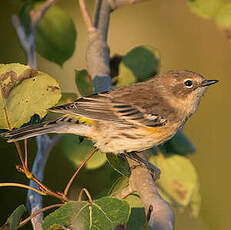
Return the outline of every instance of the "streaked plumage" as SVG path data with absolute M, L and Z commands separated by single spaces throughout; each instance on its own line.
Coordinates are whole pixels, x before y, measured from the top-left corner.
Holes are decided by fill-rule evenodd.
M 217 81 L 207 81 L 200 75 L 190 71 L 181 70 L 177 71 L 170 71 L 146 82 L 138 83 L 132 85 L 114 89 L 108 92 L 81 98 L 72 103 L 67 104 L 49 109 L 49 111 L 66 114 L 57 120 L 14 130 L 3 134 L 5 137 L 9 138 L 9 142 L 26 138 L 46 133 L 71 133 L 92 138 L 98 148 L 105 152 L 121 153 L 125 151 L 140 151 L 162 143 L 172 137 L 183 125 L 188 118 L 194 113 L 205 90 L 206 86 L 214 83 Z M 193 81 L 193 87 L 186 86 L 185 80 Z

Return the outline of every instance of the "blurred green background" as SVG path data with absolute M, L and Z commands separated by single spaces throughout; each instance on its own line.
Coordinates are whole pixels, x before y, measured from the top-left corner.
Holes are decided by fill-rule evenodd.
M 111 54 L 124 54 L 134 46 L 143 45 L 150 45 L 158 49 L 161 55 L 161 72 L 171 69 L 186 69 L 201 73 L 208 79 L 216 79 L 220 80 L 219 84 L 209 89 L 202 101 L 198 111 L 185 126 L 184 131 L 196 147 L 197 151 L 191 158 L 198 172 L 200 179 L 200 189 L 202 197 L 202 205 L 199 219 L 190 218 L 187 214 L 177 214 L 176 223 L 176 230 L 190 229 L 205 230 L 229 230 L 231 225 L 230 199 L 231 189 L 231 183 L 230 179 L 231 171 L 230 163 L 231 159 L 229 142 L 230 134 L 230 119 L 231 106 L 229 90 L 231 82 L 230 78 L 231 72 L 231 44 L 227 39 L 222 31 L 218 29 L 212 21 L 202 19 L 192 14 L 188 8 L 186 0 L 175 0 L 163 1 L 151 0 L 142 3 L 121 8 L 112 13 L 109 32 L 109 43 Z M 74 70 L 86 67 L 85 56 L 85 51 L 87 44 L 87 31 L 82 19 L 77 2 L 73 0 L 61 1 L 57 3 L 72 16 L 78 32 L 75 52 L 73 57 L 66 62 L 62 68 L 38 56 L 38 69 L 56 78 L 64 92 L 75 92 L 74 75 Z M 14 62 L 25 63 L 24 53 L 20 47 L 16 34 L 11 24 L 11 13 L 18 13 L 18 5 L 9 1 L 1 1 L 0 8 L 0 63 L 7 63 Z M 45 173 L 45 183 L 55 190 L 63 190 L 65 183 L 73 172 L 73 167 L 64 157 L 62 148 L 60 143 L 50 156 Z M 0 182 L 16 182 L 27 183 L 23 176 L 16 172 L 15 167 L 17 160 L 16 151 L 13 144 L 8 145 L 1 138 L 0 143 Z M 26 191 L 18 188 L 0 188 L 0 226 L 4 223 L 9 214 L 20 204 L 25 202 Z M 87 185 L 88 189 L 93 192 L 101 191 L 100 185 L 95 177 L 106 177 L 104 171 L 107 165 L 95 171 L 82 171 L 78 180 L 75 184 Z M 29 140 L 31 163 L 36 152 L 36 145 L 34 140 Z M 92 181 L 86 181 L 86 178 L 93 178 Z

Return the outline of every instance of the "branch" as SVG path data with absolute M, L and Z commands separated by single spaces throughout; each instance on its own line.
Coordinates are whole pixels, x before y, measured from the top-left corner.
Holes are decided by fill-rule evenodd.
M 48 135 L 44 135 L 38 136 L 36 137 L 38 148 L 37 154 L 33 164 L 32 173 L 39 181 L 43 181 L 43 175 L 47 160 L 51 151 L 56 144 L 59 140 L 61 136 L 60 134 L 56 135 L 52 140 Z M 38 210 L 42 209 L 42 196 L 35 192 L 31 190 L 29 190 L 27 196 L 27 206 L 31 214 L 38 211 Z M 43 213 L 39 213 L 41 214 L 35 216 L 31 221 L 35 230 L 40 229 L 43 218 Z M 32 180 L 31 180 L 29 185 L 35 189 L 39 189 L 39 185 Z
M 28 35 L 27 36 L 24 28 L 20 21 L 19 17 L 16 15 L 12 15 L 12 24 L 14 27 L 16 31 L 21 45 L 26 54 L 27 59 L 27 63 L 31 68 L 36 69 L 37 67 L 36 57 L 35 52 L 35 38 L 37 31 L 38 26 L 42 18 L 49 8 L 49 7 L 53 5 L 57 0 L 46 0 L 38 9 L 34 10 L 30 10 L 30 15 L 31 19 L 30 34 Z
M 114 9 L 127 5 L 135 4 L 136 3 L 142 2 L 145 0 L 109 0 L 110 3 L 113 9 Z
M 26 35 L 25 29 L 23 27 L 18 16 L 12 14 L 12 24 L 14 27 L 18 36 L 20 43 L 22 47 L 25 52 L 27 60 L 27 65 L 36 70 L 37 66 L 35 47 L 35 38 L 37 33 L 37 29 L 40 22 L 43 17 L 47 11 L 57 0 L 46 0 L 39 8 L 35 10 L 31 10 L 30 14 L 31 20 L 30 34 Z M 38 151 L 33 165 L 32 174 L 42 182 L 43 177 L 43 173 L 49 154 L 54 146 L 60 138 L 60 135 L 58 135 L 51 140 L 47 135 L 36 136 L 38 147 Z M 27 203 L 29 207 L 31 214 L 33 214 L 37 210 L 42 208 L 42 197 L 38 194 L 31 190 L 29 190 L 28 195 Z M 38 230 L 42 229 L 42 224 L 43 215 L 39 214 L 31 220 L 34 229 Z M 30 180 L 30 187 L 38 188 L 37 184 Z
M 111 81 L 109 63 L 110 57 L 109 52 L 109 48 L 106 42 L 109 21 L 110 17 L 110 12 L 113 10 L 107 0 L 97 0 L 97 4 L 95 17 L 94 24 L 94 30 L 88 30 L 89 34 L 88 35 L 89 42 L 86 54 L 88 71 L 94 83 L 95 92 L 100 92 L 110 90 L 111 86 Z
M 139 168 L 139 164 L 129 159 L 128 159 L 130 167 L 133 167 L 129 182 L 130 191 L 134 191 L 139 193 L 140 198 L 145 208 L 149 229 L 158 230 L 174 230 L 174 214 L 167 202 L 162 199 L 159 193 L 155 183 L 147 168 L 140 167 Z M 134 167 L 134 166 L 138 165 L 138 167 Z
M 22 25 L 18 16 L 16 15 L 12 15 L 12 25 L 13 25 L 15 29 L 21 45 L 26 55 L 27 59 L 27 64 L 33 68 L 34 69 L 36 69 L 37 66 L 35 52 L 35 44 L 31 44 L 34 43 L 34 36 L 27 36 L 25 30 Z
M 94 23 L 94 30 L 89 30 L 89 42 L 87 50 L 87 62 L 88 70 L 93 80 L 96 92 L 105 91 L 111 89 L 111 81 L 109 63 L 110 57 L 109 48 L 106 42 L 107 39 L 108 27 L 112 10 L 119 6 L 138 2 L 139 0 L 102 0 L 96 0 L 96 9 Z M 168 203 L 161 198 L 154 181 L 147 168 L 136 167 L 137 163 L 128 159 L 131 168 L 133 168 L 129 181 L 129 187 L 124 190 L 122 196 L 127 196 L 130 192 L 137 191 L 144 205 L 148 219 L 149 230 L 174 230 L 174 214 Z M 87 11 L 86 7 L 81 7 L 82 13 L 84 15 L 83 11 Z M 83 5 L 84 1 L 82 1 Z

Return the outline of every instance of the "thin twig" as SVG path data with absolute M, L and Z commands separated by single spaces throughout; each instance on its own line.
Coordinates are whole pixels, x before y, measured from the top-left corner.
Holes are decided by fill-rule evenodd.
M 58 207 L 61 207 L 65 204 L 53 204 L 55 205 L 51 205 L 41 209 L 35 212 L 27 218 L 20 222 L 18 227 L 20 228 L 21 227 L 33 218 L 43 212 L 50 209 Z
M 48 195 L 52 196 L 62 201 L 63 202 L 67 202 L 68 200 L 69 199 L 62 194 L 54 192 L 47 187 L 40 181 L 35 177 L 34 178 L 33 174 L 31 180 L 35 182 L 39 187 L 42 191 Z
M 28 168 L 28 154 L 27 143 L 27 139 L 24 139 L 24 149 L 25 155 L 24 153 L 25 157 L 24 156 L 25 159 L 24 160 L 26 168 Z
M 85 3 L 85 0 L 79 0 L 79 3 L 83 17 L 84 20 L 86 25 L 87 25 L 88 31 L 90 31 L 95 30 L 95 26 L 94 28 L 92 21 L 91 16 L 90 16 Z
M 137 3 L 147 1 L 145 0 L 107 0 L 111 3 L 110 4 L 114 10 L 115 9 L 126 5 L 129 5 Z
M 87 196 L 90 203 L 94 203 L 93 202 L 92 198 L 89 192 L 86 188 L 82 188 L 79 194 L 78 201 L 81 201 L 82 199 L 82 198 L 83 193 L 84 191 Z
M 26 175 L 27 177 L 28 178 L 36 184 L 36 186 L 29 186 L 34 188 L 36 187 L 40 189 L 44 194 L 52 196 L 62 201 L 63 202 L 67 202 L 68 200 L 68 198 L 61 193 L 55 192 L 54 192 L 46 186 L 27 169 L 26 168 L 26 172 L 21 166 L 16 166 L 16 169 L 20 172 Z M 30 192 L 32 193 L 33 192 L 29 190 L 29 192 Z M 38 190 L 37 188 L 36 190 Z
M 19 187 L 32 190 L 41 195 L 47 195 L 45 192 L 38 190 L 30 186 L 18 183 L 0 183 L 0 187 Z
M 48 0 L 46 1 L 41 5 L 40 6 L 38 9 L 34 10 L 31 11 L 30 14 L 32 26 L 33 30 L 37 30 L 37 27 L 43 17 L 47 11 L 57 0 Z
M 94 154 L 98 149 L 96 147 L 81 164 L 74 174 L 73 175 L 67 184 L 64 191 L 64 195 L 67 196 L 67 194 L 72 183 L 76 176 L 79 172 L 80 170 L 86 163 Z
M 28 179 L 30 179 L 30 172 L 29 174 L 27 168 L 25 164 L 25 159 L 24 161 L 23 156 L 20 145 L 19 144 L 16 140 L 14 143 L 15 143 L 16 147 L 20 160 L 23 167 L 24 172 Z

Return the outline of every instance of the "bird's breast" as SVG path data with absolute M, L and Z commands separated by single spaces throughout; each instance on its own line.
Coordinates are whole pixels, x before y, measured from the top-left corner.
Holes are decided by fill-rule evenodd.
M 98 127 L 92 130 L 92 138 L 95 142 L 95 146 L 104 152 L 122 153 L 125 151 L 129 152 L 134 151 L 141 151 L 158 145 L 166 141 L 170 138 L 175 134 L 177 130 L 173 127 L 169 126 L 159 127 L 129 126 L 114 124 L 109 123 L 99 122 Z

